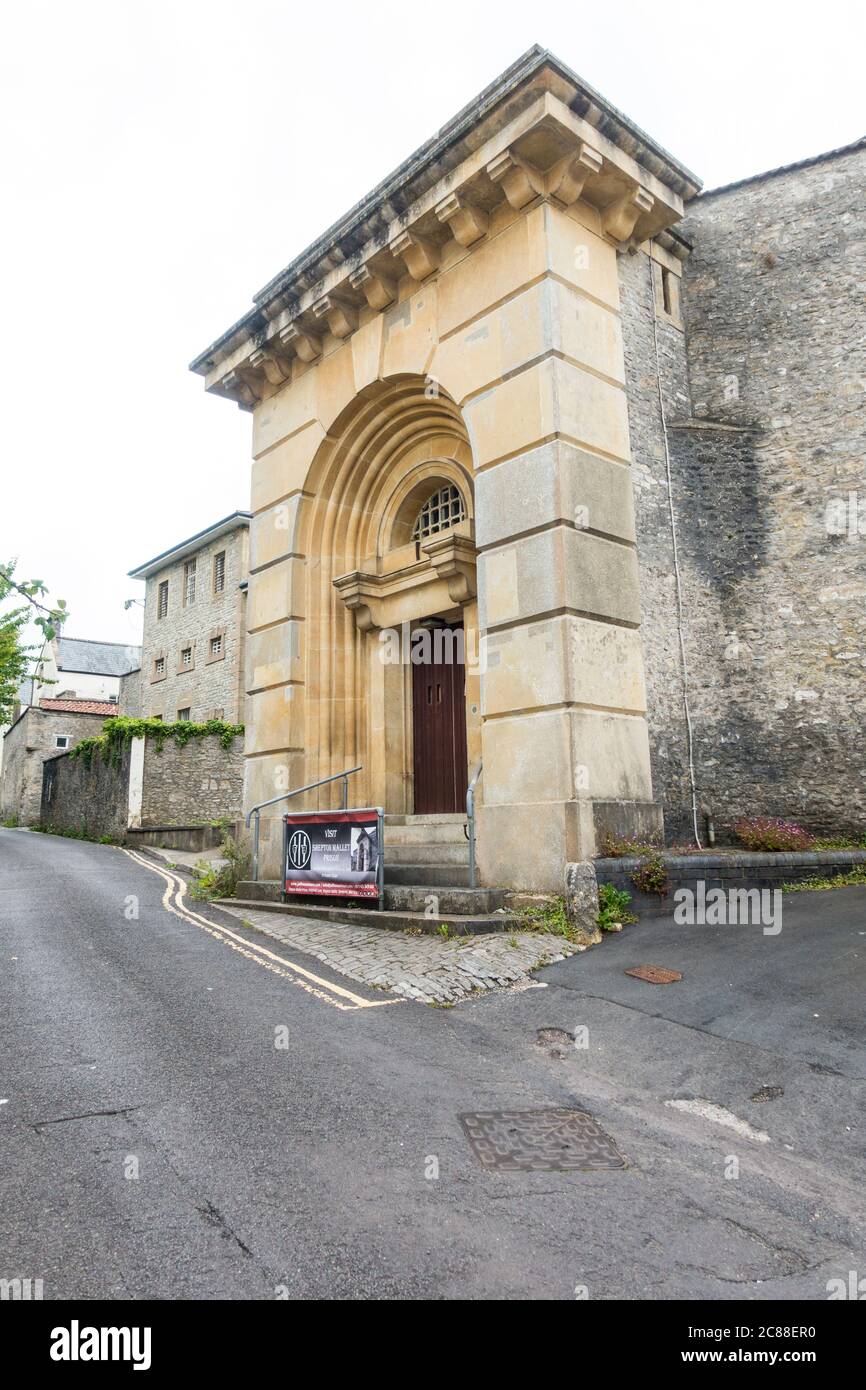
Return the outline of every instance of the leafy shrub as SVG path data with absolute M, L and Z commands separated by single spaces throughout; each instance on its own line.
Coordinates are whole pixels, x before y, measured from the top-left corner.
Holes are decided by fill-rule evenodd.
M 226 833 L 220 847 L 221 855 L 226 862 L 217 865 L 199 861 L 200 875 L 190 886 L 190 896 L 196 899 L 205 900 L 235 896 L 238 884 L 247 879 L 251 870 L 252 857 L 248 847 L 230 834 Z
M 752 851 L 781 852 L 802 852 L 812 850 L 815 845 L 815 837 L 802 827 L 793 822 L 769 817 L 750 817 L 741 819 L 733 827 L 733 832 L 742 845 Z
M 598 891 L 599 905 L 598 924 L 602 931 L 611 931 L 617 926 L 636 922 L 638 918 L 630 910 L 631 895 L 625 890 L 619 889 L 613 884 L 601 884 Z

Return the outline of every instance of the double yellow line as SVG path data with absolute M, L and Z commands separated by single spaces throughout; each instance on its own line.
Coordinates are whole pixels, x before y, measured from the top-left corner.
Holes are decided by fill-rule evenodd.
M 256 943 L 250 941 L 226 927 L 211 922 L 196 912 L 184 901 L 186 884 L 184 880 L 129 849 L 124 849 L 124 853 L 141 866 L 158 876 L 166 885 L 162 900 L 165 909 L 183 921 L 198 927 L 220 942 L 262 967 L 285 979 L 333 1007 L 343 1011 L 376 1008 L 404 1002 L 400 999 L 374 1001 L 366 1000 L 341 986 L 325 980 L 299 965 Z

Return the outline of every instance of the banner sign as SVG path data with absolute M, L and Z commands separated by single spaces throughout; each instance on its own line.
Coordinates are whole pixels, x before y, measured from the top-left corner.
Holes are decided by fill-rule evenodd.
M 382 812 L 374 807 L 365 809 L 289 814 L 284 817 L 284 894 L 370 898 L 383 899 Z

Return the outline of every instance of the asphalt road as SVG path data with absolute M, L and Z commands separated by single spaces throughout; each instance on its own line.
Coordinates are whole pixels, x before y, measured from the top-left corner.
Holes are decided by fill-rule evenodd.
M 484 997 L 449 1011 L 394 1000 L 349 981 L 210 908 L 180 915 L 163 876 L 118 849 L 2 829 L 0 849 L 0 1277 L 42 1278 L 45 1298 L 504 1298 L 825 1299 L 827 1280 L 866 1272 L 862 1181 L 864 1053 L 861 1007 L 866 959 L 866 891 L 791 899 L 781 937 L 707 935 L 655 921 L 541 973 L 543 988 Z M 595 1116 L 628 1161 L 621 1171 L 492 1173 L 480 1166 L 457 1118 L 466 1112 L 535 1110 L 578 1107 Z M 682 970 L 683 983 L 661 989 L 626 978 L 623 969 L 648 961 Z M 588 1029 L 586 1049 L 537 1042 L 538 1029 Z M 739 1131 L 704 1113 L 706 1103 L 724 1108 Z M 765 1085 L 783 1092 L 763 1104 L 750 1099 Z

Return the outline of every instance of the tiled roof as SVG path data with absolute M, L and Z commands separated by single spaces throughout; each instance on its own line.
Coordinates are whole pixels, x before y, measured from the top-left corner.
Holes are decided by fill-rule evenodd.
M 40 708 L 45 710 L 61 712 L 101 715 L 110 717 L 118 715 L 118 703 L 81 699 L 48 699 L 42 698 L 40 702 Z
M 94 674 L 120 677 L 139 667 L 141 658 L 141 646 L 78 639 L 61 636 L 59 640 L 59 652 L 58 669 L 67 673 Z

